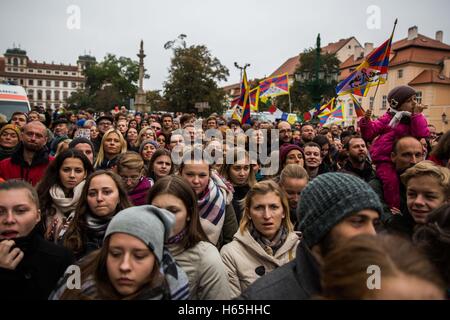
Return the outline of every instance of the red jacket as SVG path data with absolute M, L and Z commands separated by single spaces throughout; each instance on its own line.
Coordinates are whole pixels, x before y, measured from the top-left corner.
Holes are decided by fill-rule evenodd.
M 41 180 L 44 175 L 47 168 L 50 162 L 54 160 L 54 157 L 50 156 L 46 148 L 36 153 L 30 166 L 23 158 L 23 146 L 21 146 L 11 157 L 0 161 L 0 177 L 6 180 L 13 179 L 19 179 L 24 180 L 28 182 L 34 186 Z

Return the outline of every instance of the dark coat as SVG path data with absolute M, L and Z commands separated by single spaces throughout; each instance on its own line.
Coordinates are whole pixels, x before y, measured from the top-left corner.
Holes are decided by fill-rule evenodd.
M 24 257 L 15 270 L 9 270 L 0 268 L 0 299 L 17 300 L 46 300 L 56 285 L 60 277 L 62 277 L 67 267 L 73 263 L 73 258 L 70 252 L 65 248 L 56 245 L 45 240 L 35 232 L 32 232 L 30 236 L 16 240 L 16 244 L 24 253 Z
M 364 163 L 364 168 L 361 170 L 352 166 L 352 164 L 348 159 L 344 164 L 340 172 L 346 173 L 353 174 L 359 177 L 365 181 L 368 182 L 376 178 L 375 173 L 370 162 L 366 161 Z
M 238 299 L 241 300 L 308 300 L 319 294 L 321 290 L 320 283 L 320 273 L 318 263 L 310 251 L 302 241 L 297 248 L 296 259 L 280 267 L 260 278 L 247 288 Z

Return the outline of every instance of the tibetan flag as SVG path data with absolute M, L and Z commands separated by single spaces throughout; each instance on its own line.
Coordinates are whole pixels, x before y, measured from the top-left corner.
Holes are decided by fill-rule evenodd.
M 333 110 L 334 106 L 335 98 L 332 99 L 327 103 L 325 105 L 321 106 L 317 112 L 317 114 L 320 114 L 326 110 L 330 110 L 329 111 Z
M 274 97 L 282 95 L 286 95 L 289 94 L 289 88 L 288 75 L 286 72 L 285 74 L 265 79 L 259 83 L 260 91 L 260 99 L 265 102 L 268 97 Z
M 258 112 L 258 105 L 259 101 L 260 87 L 258 86 L 250 91 L 249 96 L 250 107 L 251 111 Z
M 364 109 L 362 107 L 355 97 L 354 97 L 351 93 L 350 96 L 353 102 L 353 104 L 357 117 L 364 117 L 365 113 Z
M 330 112 L 326 121 L 324 124 L 326 127 L 326 125 L 330 125 L 335 123 L 339 123 L 345 121 L 344 104 L 340 104 L 342 105 L 338 106 Z
M 317 110 L 318 109 L 314 108 L 308 111 L 303 114 L 303 119 L 304 121 L 308 121 L 312 119 L 313 118 L 317 111 Z
M 395 33 L 392 33 L 391 37 L 387 40 L 379 47 L 369 54 L 365 60 L 345 79 L 338 84 L 336 88 L 336 93 L 339 95 L 349 94 L 349 93 L 360 96 L 366 96 L 370 87 L 385 83 L 387 79 L 389 60 L 391 49 L 393 34 Z
M 242 109 L 242 115 L 241 124 L 251 123 L 250 122 L 250 113 L 249 92 L 250 92 L 247 77 L 246 72 L 244 69 L 243 77 L 241 85 L 241 91 L 240 98 L 238 104 Z
M 327 121 L 331 113 L 329 110 L 327 110 L 325 111 L 319 115 L 317 116 L 319 120 L 320 125 L 322 125 L 323 126 Z

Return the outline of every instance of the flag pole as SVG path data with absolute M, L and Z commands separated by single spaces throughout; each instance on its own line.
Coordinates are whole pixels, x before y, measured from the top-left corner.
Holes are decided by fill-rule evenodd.
M 288 89 L 289 105 L 289 113 L 292 113 L 292 105 L 290 92 L 289 79 L 288 80 Z
M 390 46 L 392 45 L 392 41 L 395 30 L 397 25 L 398 19 L 399 18 L 396 18 L 392 32 L 390 42 Z M 375 102 L 375 98 L 377 94 L 380 83 L 380 81 L 378 81 L 378 82 L 375 93 L 373 97 L 373 101 Z M 385 60 L 386 56 L 386 51 L 383 58 L 383 62 Z M 373 111 L 373 105 L 368 107 Z

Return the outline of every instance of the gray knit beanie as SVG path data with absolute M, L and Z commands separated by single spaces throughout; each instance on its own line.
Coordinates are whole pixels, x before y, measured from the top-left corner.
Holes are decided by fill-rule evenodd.
M 391 107 L 396 110 L 407 100 L 412 96 L 416 95 L 416 91 L 412 87 L 405 85 L 401 85 L 403 86 L 398 86 L 391 90 L 388 95 L 387 100 Z
M 136 206 L 125 209 L 116 214 L 111 221 L 108 226 L 104 237 L 105 239 L 113 233 L 125 233 L 135 237 L 143 241 L 153 252 L 160 264 L 162 260 L 164 243 L 168 238 L 175 221 L 175 216 L 170 212 L 164 209 L 161 209 L 151 205 L 143 205 L 141 206 Z
M 144 140 L 141 144 L 139 149 L 139 153 L 142 153 L 143 149 L 144 149 L 145 145 L 149 144 L 153 145 L 157 150 L 159 148 L 159 144 L 156 141 L 152 140 Z
M 358 177 L 349 174 L 341 173 L 326 173 L 319 176 L 310 182 L 302 192 L 300 202 L 298 208 L 302 216 L 299 229 L 303 234 L 304 241 L 309 248 L 319 243 L 329 232 L 333 227 L 346 217 L 365 209 L 372 209 L 378 212 L 381 216 L 383 212 L 382 206 L 378 196 L 367 183 Z

